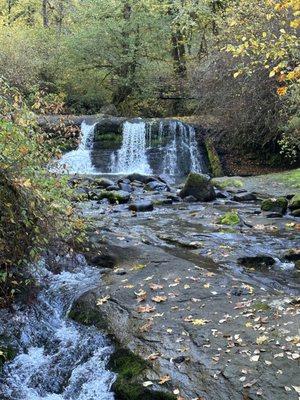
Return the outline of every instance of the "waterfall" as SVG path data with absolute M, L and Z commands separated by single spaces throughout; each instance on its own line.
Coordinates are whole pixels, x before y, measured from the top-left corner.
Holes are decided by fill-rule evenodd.
M 138 172 L 143 174 L 160 173 L 173 176 L 179 175 L 183 175 L 189 172 L 203 172 L 205 169 L 205 164 L 197 143 L 195 130 L 193 127 L 178 121 L 160 121 L 158 128 L 154 129 L 150 123 L 149 124 L 142 121 L 136 122 L 126 122 L 123 127 L 123 139 L 121 148 L 117 151 L 113 152 L 110 157 L 110 173 L 124 174 Z
M 121 148 L 116 153 L 112 153 L 111 158 L 111 166 L 110 168 L 112 173 L 128 174 L 129 173 L 138 172 L 144 174 L 151 174 L 152 172 L 146 154 L 146 124 L 143 122 L 126 122 L 123 127 L 123 140 Z
M 69 152 L 63 155 L 61 159 L 57 162 L 54 168 L 50 168 L 52 172 L 61 172 L 76 173 L 91 174 L 95 173 L 95 169 L 93 166 L 91 156 L 91 152 L 93 145 L 94 132 L 96 124 L 90 125 L 83 121 L 81 125 L 81 133 L 80 142 L 77 149 Z
M 65 270 L 58 274 L 52 273 L 43 262 L 39 264 L 35 277 L 41 286 L 41 290 L 35 302 L 27 308 L 21 308 L 14 313 L 9 323 L 20 332 L 18 342 L 19 350 L 17 356 L 10 362 L 5 363 L 0 380 L 0 399 L 32 400 L 113 400 L 114 396 L 110 388 L 116 376 L 106 369 L 107 362 L 112 350 L 103 334 L 93 327 L 82 326 L 70 320 L 66 316 L 74 300 L 89 289 L 93 288 L 99 283 L 100 277 L 99 270 L 89 267 L 82 257 L 78 257 L 75 265 L 66 260 L 61 259 L 60 264 L 64 266 Z

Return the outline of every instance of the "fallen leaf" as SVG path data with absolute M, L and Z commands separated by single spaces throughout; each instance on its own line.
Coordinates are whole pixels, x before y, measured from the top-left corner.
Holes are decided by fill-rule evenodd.
M 149 284 L 150 289 L 154 291 L 160 290 L 164 288 L 164 286 L 159 284 L 158 284 L 153 283 Z
M 201 326 L 205 325 L 208 321 L 203 319 L 193 319 L 192 322 L 193 325 L 197 326 Z
M 167 382 L 171 381 L 171 377 L 168 375 L 167 375 L 160 377 L 160 379 L 159 384 L 162 385 Z
M 167 296 L 154 296 L 156 297 L 152 297 L 152 301 L 156 302 L 157 303 L 163 302 L 167 300 Z
M 144 305 L 146 306 L 140 306 L 137 308 L 137 312 L 140 313 L 150 313 L 154 311 L 155 311 L 155 307 L 153 307 L 149 305 Z
M 110 298 L 110 296 L 108 295 L 102 298 L 98 299 L 96 304 L 99 306 L 104 305 L 102 304 L 107 303 Z

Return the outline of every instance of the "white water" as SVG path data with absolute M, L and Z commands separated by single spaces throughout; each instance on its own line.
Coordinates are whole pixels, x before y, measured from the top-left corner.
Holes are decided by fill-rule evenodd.
M 189 163 L 189 171 L 196 172 L 202 172 L 204 165 L 198 146 L 196 138 L 195 130 L 192 126 L 186 125 L 178 121 L 171 121 L 166 125 L 162 122 L 160 122 L 157 138 L 158 142 L 162 142 L 166 136 L 168 141 L 165 147 L 160 148 L 162 155 L 160 162 L 160 173 L 173 176 L 180 175 L 183 164 Z M 111 154 L 111 162 L 110 169 L 111 173 L 126 174 L 136 172 L 144 174 L 149 174 L 153 173 L 150 165 L 149 156 L 149 151 L 155 147 L 152 147 L 154 138 L 152 134 L 151 124 L 147 126 L 143 121 L 139 122 L 125 122 L 123 129 L 123 140 L 121 149 Z
M 113 400 L 114 396 L 110 389 L 115 375 L 105 369 L 111 350 L 104 336 L 93 327 L 84 327 L 66 318 L 67 313 L 75 299 L 99 282 L 99 271 L 88 267 L 83 260 L 79 258 L 76 267 L 56 275 L 48 271 L 44 265 L 40 265 L 37 278 L 42 282 L 47 282 L 46 286 L 41 291 L 36 302 L 27 310 L 19 311 L 14 315 L 12 323 L 19 327 L 20 331 L 19 355 L 11 362 L 5 364 L 3 374 L 0 380 L 0 399 L 11 400 Z
M 75 173 L 92 174 L 96 172 L 93 166 L 91 156 L 91 152 L 93 145 L 94 131 L 96 124 L 92 125 L 88 125 L 84 120 L 81 125 L 81 133 L 80 142 L 78 148 L 63 155 L 61 159 L 57 161 L 57 163 L 54 168 L 51 169 L 52 172 L 62 172 Z
M 125 174 L 136 172 L 144 174 L 151 174 L 152 172 L 146 154 L 146 124 L 142 122 L 133 123 L 129 122 L 125 122 L 123 129 L 123 140 L 121 149 L 111 155 L 111 166 L 110 168 L 112 173 Z

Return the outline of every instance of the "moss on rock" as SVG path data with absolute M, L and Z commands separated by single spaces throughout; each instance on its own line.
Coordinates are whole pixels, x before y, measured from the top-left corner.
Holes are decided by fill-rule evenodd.
M 291 210 L 295 210 L 300 209 L 300 193 L 299 193 L 294 196 L 293 197 L 290 202 L 289 207 Z
M 288 202 L 285 197 L 280 197 L 278 198 L 271 198 L 263 200 L 261 207 L 262 211 L 268 211 L 285 213 L 287 209 L 288 203 Z
M 212 141 L 209 137 L 205 141 L 205 145 L 209 162 L 210 163 L 211 171 L 214 177 L 220 177 L 224 175 L 220 159 Z
M 16 351 L 13 347 L 9 346 L 1 346 L 0 344 L 0 374 L 2 371 L 2 369 L 5 362 L 13 359 L 16 355 Z
M 244 186 L 243 181 L 235 178 L 226 178 L 228 179 L 217 180 L 219 179 L 214 179 L 212 180 L 212 184 L 219 189 L 224 190 L 222 189 L 233 188 L 241 188 Z
M 218 223 L 221 224 L 225 225 L 229 225 L 233 226 L 239 224 L 240 220 L 240 218 L 237 212 L 235 211 L 232 211 L 225 213 L 223 216 L 218 219 Z
M 184 198 L 189 196 L 193 196 L 199 201 L 210 201 L 215 199 L 216 197 L 215 191 L 211 183 L 209 178 L 205 175 L 196 173 L 190 173 L 187 178 L 186 182 L 183 188 L 180 193 L 180 197 Z
M 109 369 L 113 371 L 117 374 L 117 378 L 112 387 L 113 390 L 116 396 L 116 400 L 176 400 L 175 396 L 168 393 L 155 391 L 151 391 L 143 386 L 138 380 L 146 369 L 148 365 L 146 361 L 137 356 L 125 349 L 119 348 L 112 356 L 109 363 Z

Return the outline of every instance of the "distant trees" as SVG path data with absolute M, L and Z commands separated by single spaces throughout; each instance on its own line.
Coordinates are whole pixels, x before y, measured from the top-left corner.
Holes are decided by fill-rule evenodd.
M 299 43 L 297 33 L 299 26 L 299 2 L 295 0 L 147 0 L 140 1 L 126 0 L 0 0 L 0 74 L 5 76 L 22 90 L 30 101 L 34 101 L 35 93 L 41 91 L 52 100 L 54 95 L 65 99 L 69 112 L 96 112 L 105 104 L 114 103 L 122 114 L 160 115 L 194 113 L 220 115 L 231 131 L 243 133 L 252 148 L 264 138 L 266 147 L 280 141 L 286 154 L 295 159 L 299 139 L 294 140 L 299 120 L 296 111 L 299 101 Z M 257 107 L 253 110 L 254 104 L 250 96 L 255 96 Z

